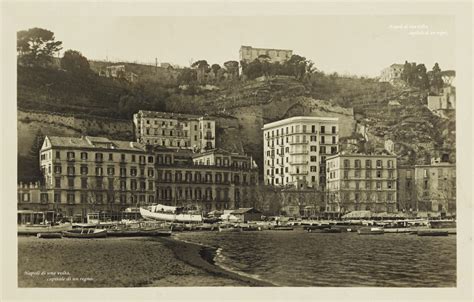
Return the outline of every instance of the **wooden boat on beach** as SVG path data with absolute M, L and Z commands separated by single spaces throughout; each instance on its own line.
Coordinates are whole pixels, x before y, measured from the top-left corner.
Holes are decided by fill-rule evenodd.
M 90 239 L 97 238 L 106 238 L 107 236 L 107 230 L 103 229 L 97 229 L 86 228 L 82 229 L 75 229 L 67 231 L 62 231 L 63 237 L 70 238 Z
M 383 235 L 384 233 L 384 229 L 379 227 L 368 227 L 366 228 L 362 228 L 358 229 L 358 234 L 361 235 Z
M 221 232 L 242 232 L 242 228 L 241 227 L 237 227 L 231 226 L 222 225 L 218 227 L 218 231 Z
M 48 225 L 18 225 L 17 230 L 18 235 L 32 235 L 36 236 L 39 233 L 56 233 L 72 229 L 72 225 L 70 224 L 63 224 L 59 225 L 52 225 L 54 226 Z
M 419 236 L 448 236 L 448 231 L 436 230 L 420 230 L 422 231 L 418 231 L 417 234 Z
M 51 239 L 62 238 L 62 234 L 60 233 L 54 232 L 56 233 L 50 232 L 51 233 L 45 232 L 47 233 L 39 233 L 37 234 L 37 238 L 47 239 Z

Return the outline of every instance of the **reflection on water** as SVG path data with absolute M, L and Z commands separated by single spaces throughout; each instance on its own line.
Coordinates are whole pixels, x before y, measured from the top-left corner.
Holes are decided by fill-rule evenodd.
M 396 287 L 456 287 L 456 237 L 451 235 L 447 237 L 421 237 L 405 234 L 388 234 L 376 236 L 360 236 L 355 233 L 326 234 L 322 233 L 307 233 L 300 230 L 286 232 L 276 231 L 229 233 L 204 232 L 198 233 L 184 233 L 177 235 L 179 239 L 221 248 L 217 254 L 216 263 L 228 269 L 265 280 L 283 286 L 373 286 Z

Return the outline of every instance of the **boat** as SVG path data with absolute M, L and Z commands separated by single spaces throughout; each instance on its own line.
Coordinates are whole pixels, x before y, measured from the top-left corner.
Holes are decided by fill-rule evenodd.
M 97 229 L 86 228 L 82 229 L 75 229 L 67 231 L 62 231 L 63 237 L 70 238 L 90 239 L 95 238 L 103 238 L 107 237 L 107 230 L 103 229 Z
M 194 223 L 199 223 L 203 222 L 203 216 L 200 214 L 196 214 L 186 213 L 183 207 L 179 207 L 169 206 L 159 204 L 145 207 L 140 207 L 140 213 L 143 218 L 152 220 L 167 221 L 173 222 Z
M 218 231 L 221 232 L 242 232 L 242 228 L 241 227 L 237 227 L 230 225 L 222 225 L 218 227 Z
M 58 238 L 62 238 L 62 234 L 57 232 L 47 232 L 45 233 L 39 233 L 37 234 L 37 238 L 49 239 Z
M 72 229 L 72 225 L 70 224 L 62 224 L 60 225 L 18 225 L 17 230 L 18 235 L 32 235 L 36 236 L 39 233 L 55 233 Z
M 362 228 L 358 229 L 358 234 L 361 235 L 383 235 L 384 233 L 384 229 L 379 227 L 364 227 L 366 228 Z
M 456 228 L 456 221 L 454 220 L 432 220 L 428 222 L 431 228 L 434 229 L 454 228 Z
M 418 237 L 419 236 L 448 236 L 448 231 L 434 230 L 421 230 L 417 232 Z
M 292 231 L 294 228 L 290 226 L 280 225 L 276 225 L 278 226 L 274 226 L 273 229 L 273 230 L 282 231 Z
M 148 230 L 142 229 L 120 229 L 112 230 L 114 229 L 105 230 L 107 231 L 107 236 L 114 237 L 156 237 L 154 236 L 164 237 L 171 236 L 172 232 L 171 230 L 161 229 L 146 229 Z

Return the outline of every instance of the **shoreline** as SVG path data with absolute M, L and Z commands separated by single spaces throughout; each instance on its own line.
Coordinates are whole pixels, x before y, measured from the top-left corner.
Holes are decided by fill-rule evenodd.
M 226 278 L 241 284 L 236 286 L 265 287 L 271 287 L 276 286 L 269 282 L 248 277 L 226 269 L 216 264 L 214 260 L 217 254 L 217 248 L 200 244 L 194 243 L 171 237 L 172 238 L 159 238 L 158 240 L 165 242 L 165 246 L 172 250 L 177 259 L 181 260 L 189 265 L 202 270 L 215 277 Z

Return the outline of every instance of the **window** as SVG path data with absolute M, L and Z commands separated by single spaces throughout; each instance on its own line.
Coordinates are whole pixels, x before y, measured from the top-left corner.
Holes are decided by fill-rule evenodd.
M 96 176 L 102 176 L 103 174 L 103 168 L 101 167 L 96 167 Z
M 392 189 L 392 185 L 393 185 L 391 181 L 388 181 L 387 183 L 387 187 L 388 189 Z
M 331 128 L 332 131 L 331 131 L 334 135 L 336 132 L 336 126 L 332 126 L 332 130 Z
M 113 161 L 113 154 L 111 153 L 109 153 L 108 158 L 109 161 Z
M 377 178 L 381 178 L 382 176 L 382 172 L 379 170 L 376 171 L 376 176 Z
M 349 177 L 349 171 L 344 171 L 344 179 L 348 179 Z
M 361 167 L 361 163 L 359 159 L 356 159 L 354 163 L 354 165 L 356 169 L 360 169 Z
M 68 193 L 67 196 L 67 202 L 70 203 L 74 203 L 75 201 L 75 194 L 73 193 Z
M 376 188 L 377 190 L 381 190 L 382 188 L 381 182 L 376 182 Z
M 61 179 L 60 177 L 56 177 L 55 180 L 55 187 L 57 188 L 61 188 Z
M 88 155 L 87 152 L 81 152 L 81 160 L 87 160 L 88 159 Z
M 150 177 L 154 177 L 154 169 L 150 168 L 148 170 L 148 176 Z
M 361 176 L 361 171 L 360 170 L 356 170 L 355 173 L 355 178 L 360 178 Z
M 316 162 L 317 161 L 317 157 L 315 156 L 311 156 L 310 159 L 311 162 Z
M 376 163 L 376 167 L 378 168 L 382 168 L 382 160 L 377 160 Z
M 73 177 L 69 177 L 68 180 L 68 186 L 71 188 L 75 187 L 74 186 L 74 179 Z
M 126 161 L 126 155 L 125 154 L 121 154 L 121 161 L 124 162 Z
M 113 178 L 109 178 L 108 181 L 108 189 L 110 190 L 114 190 L 114 180 Z
M 426 190 L 428 189 L 428 180 L 426 180 L 425 179 L 423 188 Z
M 317 172 L 317 166 L 310 166 L 310 172 Z
M 325 133 L 325 126 L 321 126 L 321 131 L 319 132 L 324 133 Z
M 366 178 L 369 178 L 367 179 L 371 178 L 371 171 L 366 171 Z
M 133 178 L 130 182 L 131 186 L 131 190 L 137 190 L 137 181 L 134 179 Z
M 332 144 L 336 144 L 336 137 L 334 136 L 332 136 Z
M 347 159 L 345 159 L 343 163 L 344 164 L 344 168 L 349 168 L 350 166 L 350 161 Z
M 320 138 L 321 144 L 325 144 L 325 137 L 323 136 L 321 136 L 321 140 Z
M 81 178 L 81 188 L 86 189 L 88 188 L 88 182 L 87 178 Z
M 87 175 L 88 173 L 88 167 L 86 166 L 81 166 L 80 171 L 81 171 L 81 175 Z
M 132 157 L 132 162 L 136 162 L 136 156 L 134 155 L 130 156 Z
M 393 179 L 393 171 L 391 170 L 389 171 L 388 172 L 388 177 L 389 179 Z
M 108 167 L 107 170 L 107 174 L 109 175 L 113 175 L 115 174 L 115 170 L 114 167 Z
M 154 161 L 154 157 L 152 156 L 148 156 L 148 163 L 153 163 Z
M 365 183 L 365 188 L 368 190 L 371 188 L 370 183 L 371 182 L 367 181 Z
M 320 152 L 318 153 L 322 154 L 326 154 L 326 147 L 324 146 L 320 146 Z
M 54 172 L 57 174 L 61 174 L 62 170 L 62 167 L 59 165 L 55 165 L 54 168 Z
M 103 154 L 101 153 L 96 153 L 95 156 L 95 160 L 99 162 L 102 162 L 103 160 Z
M 137 168 L 135 167 L 131 167 L 130 170 L 130 175 L 133 176 L 137 176 Z
M 310 141 L 312 142 L 316 142 L 317 140 L 317 136 L 313 135 L 311 136 L 310 137 Z
M 60 155 L 60 151 L 56 151 L 56 156 L 55 157 L 56 159 L 60 159 L 61 158 Z
M 392 160 L 388 160 L 387 163 L 388 168 L 393 168 L 393 161 Z
M 372 164 L 371 166 L 371 160 L 366 160 L 365 163 L 366 168 L 371 168 Z
M 311 146 L 310 149 L 311 152 L 317 152 L 317 146 Z

